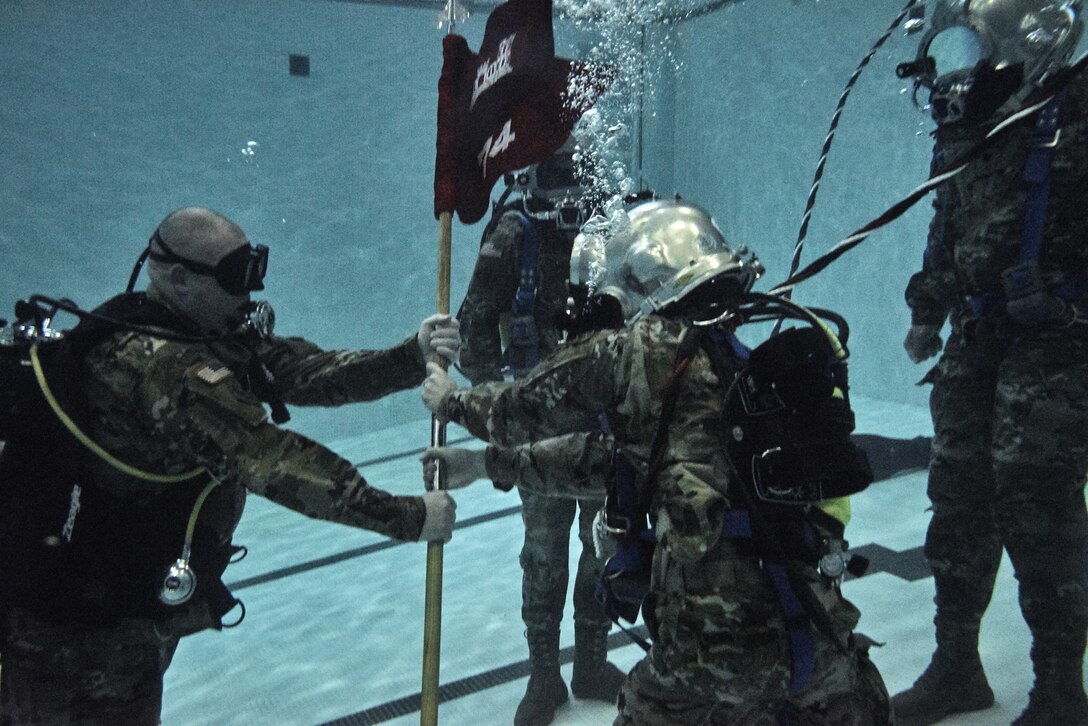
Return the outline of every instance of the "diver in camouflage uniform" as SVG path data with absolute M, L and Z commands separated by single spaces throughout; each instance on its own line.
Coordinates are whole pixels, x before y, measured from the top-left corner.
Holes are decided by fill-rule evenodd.
M 210 210 L 185 207 L 164 219 L 148 245 L 150 284 L 146 294 L 129 292 L 106 303 L 55 344 L 44 340 L 34 349 L 54 395 L 87 440 L 66 442 L 58 413 L 26 408 L 26 434 L 11 435 L 0 458 L 0 569 L 2 576 L 3 669 L 0 673 L 0 724 L 150 725 L 159 723 L 163 676 L 181 636 L 223 625 L 223 617 L 239 603 L 220 581 L 221 573 L 238 548 L 230 544 L 248 490 L 311 517 L 372 530 L 403 541 L 449 540 L 456 506 L 445 492 L 397 497 L 367 484 L 352 464 L 316 442 L 269 422 L 262 400 L 272 403 L 273 419 L 282 422 L 283 404 L 333 406 L 372 399 L 420 384 L 431 355 L 454 359 L 459 343 L 457 323 L 446 316 L 429 317 L 414 336 L 388 350 L 325 351 L 300 338 L 275 338 L 267 325 L 261 334 L 235 332 L 251 307 L 250 292 L 262 289 L 267 248 L 251 246 L 239 226 Z M 77 354 L 75 386 L 65 386 L 65 370 L 49 352 L 58 344 Z
M 642 611 L 654 641 L 648 655 L 630 673 L 622 689 L 616 725 L 671 726 L 678 724 L 888 724 L 892 720 L 881 677 L 866 656 L 863 638 L 850 635 L 860 614 L 812 564 L 795 563 L 804 587 L 818 603 L 827 630 L 813 627 L 812 677 L 795 689 L 788 623 L 760 556 L 744 548 L 742 531 L 732 535 L 731 514 L 741 514 L 737 476 L 723 448 L 724 387 L 705 351 L 695 349 L 682 376 L 677 376 L 679 350 L 689 330 L 687 301 L 697 306 L 703 290 L 730 299 L 749 288 L 758 274 L 758 264 L 733 252 L 706 213 L 688 204 L 668 200 L 633 208 L 627 230 L 614 235 L 599 266 L 606 278 L 588 282 L 594 295 L 619 298 L 627 326 L 567 341 L 522 380 L 460 390 L 443 370 L 432 365 L 423 390 L 424 402 L 433 412 L 496 444 L 488 449 L 485 472 L 476 454 L 460 461 L 473 471 L 449 472 L 455 485 L 482 475 L 517 476 L 535 490 L 568 496 L 592 487 L 610 448 L 605 440 L 589 440 L 573 470 L 598 471 L 597 475 L 566 478 L 552 469 L 556 461 L 531 461 L 534 453 L 511 447 L 557 435 L 590 413 L 605 411 L 618 449 L 633 467 L 637 492 L 653 486 L 650 505 L 657 526 L 649 589 Z M 667 389 L 672 391 L 673 411 L 663 446 L 659 444 Z M 455 462 L 456 450 L 432 450 L 426 457 Z M 548 439 L 555 452 L 579 450 L 562 439 Z
M 469 288 L 458 314 L 463 341 L 459 368 L 473 384 L 503 380 L 504 372 L 519 378 L 556 347 L 563 334 L 557 323 L 567 304 L 566 280 L 572 242 L 584 216 L 582 194 L 574 169 L 574 142 L 572 137 L 552 158 L 514 175 L 522 200 L 503 208 L 484 237 Z M 611 623 L 592 595 L 600 568 L 592 543 L 592 519 L 604 501 L 598 496 L 584 495 L 575 499 L 547 497 L 519 488 L 525 532 L 520 561 L 523 571 L 522 608 L 531 667 L 526 693 L 515 716 L 516 726 L 544 726 L 552 721 L 555 708 L 569 699 L 559 668 L 560 627 L 567 593 L 570 529 L 576 518 L 582 548 L 573 588 L 575 658 L 571 687 L 576 697 L 614 702 L 624 674 L 607 661 L 607 636 Z M 596 419 L 591 416 L 577 426 L 582 431 L 596 427 Z
M 931 724 L 954 712 L 982 710 L 995 702 L 978 653 L 979 625 L 989 602 L 1004 547 L 1018 577 L 1021 610 L 1031 632 L 1035 682 L 1028 706 L 1014 724 L 1088 724 L 1082 669 L 1088 629 L 1088 533 L 1084 490 L 1088 459 L 1088 161 L 1088 76 L 1070 74 L 1065 65 L 1081 35 L 1081 3 L 1033 0 L 951 3 L 941 0 L 920 45 L 918 61 L 901 66 L 900 75 L 918 75 L 917 85 L 926 86 L 937 125 L 935 166 L 959 160 L 1009 114 L 1054 96 L 1043 110 L 1009 126 L 989 149 L 938 188 L 923 269 L 912 277 L 905 294 L 913 320 L 904 345 L 913 362 L 921 362 L 942 350 L 941 327 L 950 318 L 951 331 L 937 366 L 928 375 L 935 432 L 928 490 L 933 513 L 924 545 L 936 588 L 936 650 L 928 667 L 912 687 L 892 699 L 900 724 Z M 965 58 L 951 51 L 963 47 L 942 41 L 957 35 L 973 37 L 975 54 Z

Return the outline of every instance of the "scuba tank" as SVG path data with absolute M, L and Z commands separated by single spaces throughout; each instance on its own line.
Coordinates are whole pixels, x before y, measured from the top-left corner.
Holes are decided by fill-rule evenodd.
M 201 468 L 175 475 L 143 471 L 115 458 L 86 435 L 91 418 L 84 392 L 83 356 L 90 348 L 120 330 L 156 328 L 156 334 L 184 336 L 186 329 L 171 312 L 138 294 L 118 297 L 90 314 L 69 303 L 36 297 L 16 307 L 17 320 L 0 349 L 2 365 L 16 376 L 4 379 L 4 445 L 0 460 L 0 607 L 25 606 L 51 620 L 103 625 L 125 617 L 166 618 L 195 607 L 206 607 L 215 627 L 222 627 L 221 617 L 240 603 L 221 582 L 223 570 L 239 550 L 229 539 L 245 501 L 240 485 L 225 486 Z M 82 323 L 64 334 L 53 331 L 49 323 L 58 309 L 79 312 Z M 108 489 L 95 483 L 112 466 L 111 480 L 119 486 Z

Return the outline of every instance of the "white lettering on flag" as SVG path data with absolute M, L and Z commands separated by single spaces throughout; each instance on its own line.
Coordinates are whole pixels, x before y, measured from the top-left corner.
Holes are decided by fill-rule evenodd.
M 511 63 L 511 52 L 516 33 L 515 33 L 500 41 L 496 57 L 492 60 L 483 61 L 478 67 L 477 73 L 470 105 L 470 111 L 479 96 L 502 78 L 513 71 Z

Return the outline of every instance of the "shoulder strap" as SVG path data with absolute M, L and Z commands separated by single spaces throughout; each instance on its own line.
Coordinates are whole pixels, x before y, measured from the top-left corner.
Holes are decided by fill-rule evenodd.
M 534 312 L 534 304 L 536 299 L 538 284 L 538 272 L 541 240 L 537 225 L 527 215 L 520 211 L 516 211 L 522 226 L 522 234 L 519 253 L 519 261 L 520 267 L 518 285 L 511 303 L 510 346 L 517 349 L 516 364 L 512 365 L 512 372 L 515 377 L 519 377 L 536 365 L 540 361 L 539 338 Z
M 147 297 L 144 292 L 118 295 L 105 302 L 89 314 L 81 315 L 78 325 L 64 335 L 64 341 L 68 350 L 80 356 L 109 336 L 121 330 L 138 329 L 150 334 L 156 329 L 161 329 L 165 335 L 199 336 L 199 332 L 193 325 L 163 305 Z
M 1036 123 L 1023 173 L 1026 186 L 1025 207 L 1018 264 L 1003 273 L 1006 297 L 1014 299 L 1042 288 L 1038 267 L 1042 254 L 1044 229 L 1051 187 L 1051 174 L 1053 154 L 1061 135 L 1061 119 L 1066 93 L 1064 88 L 1055 94 L 1039 113 Z
M 679 384 L 688 368 L 702 337 L 700 329 L 695 326 L 690 326 L 678 346 L 676 362 L 672 373 L 666 381 L 662 395 L 661 415 L 652 445 L 648 471 L 643 487 L 639 494 L 643 509 L 648 510 L 657 478 L 661 471 L 664 454 L 668 444 L 668 430 L 674 414 Z
M 630 538 L 638 537 L 645 530 L 651 502 L 668 442 L 668 429 L 675 410 L 678 384 L 686 371 L 698 342 L 698 331 L 693 325 L 685 334 L 678 349 L 676 364 L 664 387 L 661 413 L 651 448 L 648 472 L 641 487 L 637 487 L 635 470 L 627 458 L 618 450 L 614 458 L 615 475 L 610 482 L 606 498 L 606 514 L 609 519 L 609 526 L 615 531 L 622 531 Z M 606 419 L 602 419 L 604 430 L 609 433 Z
M 539 231 L 531 219 L 521 212 L 517 212 L 522 226 L 522 236 L 520 252 L 520 270 L 518 287 L 512 305 L 512 311 L 514 315 L 531 315 L 533 303 L 537 292 L 537 278 L 540 247 L 540 236 Z

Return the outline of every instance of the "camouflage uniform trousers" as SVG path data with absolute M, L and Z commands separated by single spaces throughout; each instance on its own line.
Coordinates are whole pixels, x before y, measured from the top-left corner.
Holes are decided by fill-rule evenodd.
M 592 537 L 593 519 L 604 503 L 603 499 L 577 499 L 544 496 L 518 488 L 523 504 L 522 516 L 525 528 L 524 543 L 519 557 L 523 571 L 522 616 L 529 631 L 558 631 L 562 618 L 567 592 L 570 530 L 577 514 L 578 536 L 582 546 L 573 589 L 574 617 L 576 624 L 607 630 L 612 625 L 595 596 L 596 583 L 604 562 L 596 558 Z
M 1088 469 L 1088 337 L 1050 331 L 986 349 L 978 342 L 969 348 L 954 336 L 934 372 L 931 405 L 935 434 L 928 490 L 933 512 L 924 548 L 935 577 L 938 645 L 975 651 L 981 618 L 989 603 L 1003 548 L 1008 551 L 1019 583 L 1021 609 L 1033 635 L 1032 656 L 1037 676 L 1049 669 L 1080 672 L 1088 630 L 1088 525 L 1084 495 L 1085 473 Z
M 629 675 L 620 694 L 620 711 L 612 726 L 891 726 L 894 722 L 882 680 L 868 656 L 858 653 L 858 671 L 852 675 L 849 689 L 827 694 L 811 689 L 815 693 L 792 700 L 738 705 L 722 702 L 678 702 L 668 688 L 669 679 L 655 672 L 650 658 L 639 662 Z
M 867 654 L 872 641 L 863 635 L 850 635 L 861 613 L 812 570 L 806 576 L 814 597 L 821 602 L 830 623 L 846 647 L 836 644 L 817 627 L 812 627 L 815 660 L 811 679 L 794 695 L 790 695 L 792 656 L 779 600 L 765 571 L 754 561 L 734 561 L 707 568 L 734 573 L 721 581 L 724 589 L 721 598 L 694 598 L 680 594 L 674 598 L 679 611 L 669 615 L 669 606 L 652 611 L 672 624 L 656 623 L 658 636 L 649 654 L 632 669 L 621 691 L 615 726 L 891 726 L 894 722 L 884 681 Z
M 164 674 L 171 661 L 179 640 L 177 636 L 160 634 L 151 620 L 127 620 L 113 627 L 94 629 L 50 624 L 19 608 L 14 608 L 5 619 L 0 676 L 0 726 L 156 726 L 160 721 Z

